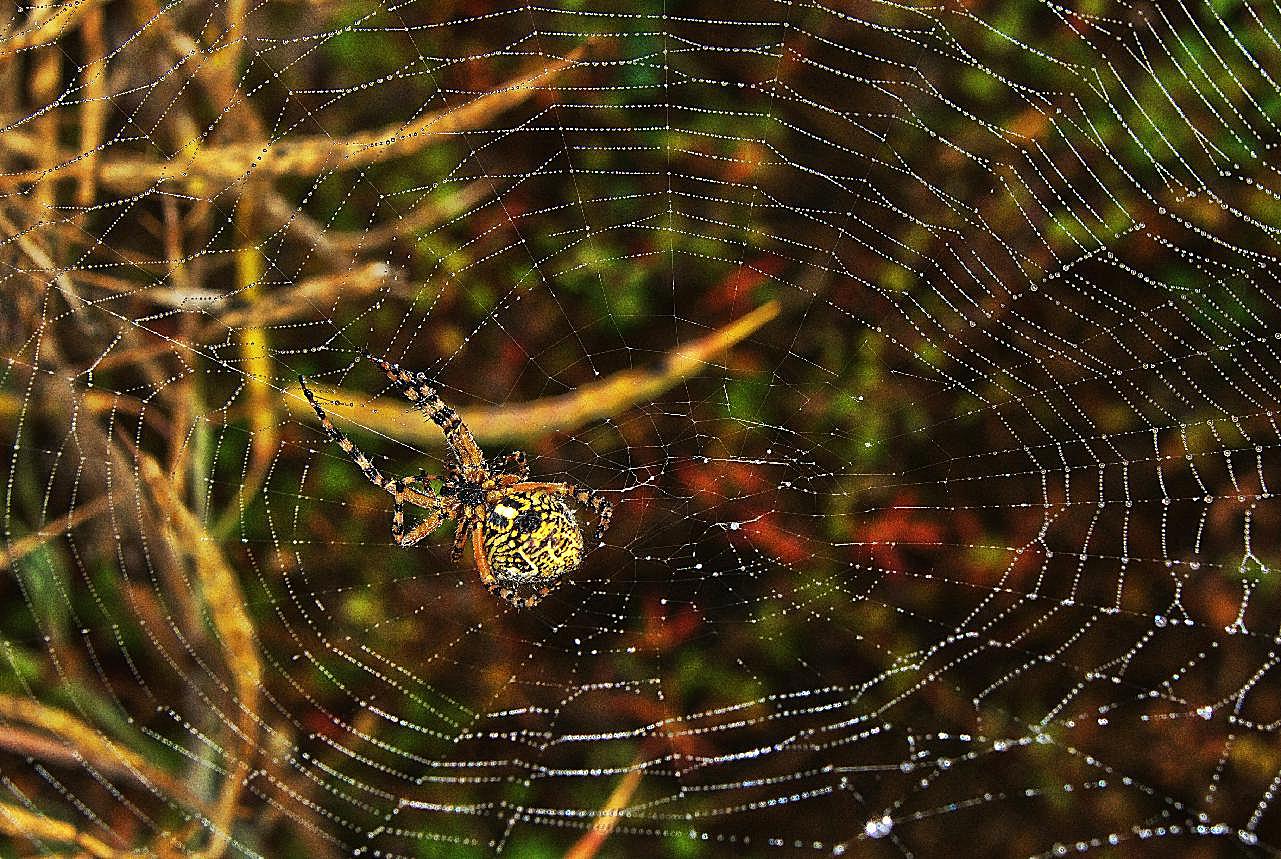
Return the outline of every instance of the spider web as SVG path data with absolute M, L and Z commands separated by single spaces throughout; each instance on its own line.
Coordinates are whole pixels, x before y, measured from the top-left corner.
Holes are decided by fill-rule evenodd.
M 0 828 L 14 851 L 282 856 L 865 854 L 1060 855 L 1140 846 L 1223 855 L 1281 848 L 1277 565 L 1281 308 L 1276 299 L 1281 9 L 1274 3 L 807 3 L 518 5 L 268 1 L 76 4 L 11 9 L 0 46 L 5 475 L 0 682 Z M 445 448 L 362 357 L 364 350 L 429 374 L 474 428 L 488 456 L 524 448 L 536 476 L 603 490 L 616 505 L 615 523 L 574 576 L 531 610 L 515 610 L 483 591 L 470 561 L 450 563 L 448 527 L 409 551 L 390 540 L 391 503 L 321 433 L 296 382 L 305 373 L 347 433 L 388 473 L 440 472 Z

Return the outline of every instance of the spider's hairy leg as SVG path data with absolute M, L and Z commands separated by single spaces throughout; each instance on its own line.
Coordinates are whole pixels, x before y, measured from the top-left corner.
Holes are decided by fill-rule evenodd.
M 484 549 L 483 529 L 479 526 L 474 526 L 464 530 L 460 525 L 460 533 L 464 534 L 463 546 L 468 535 L 472 538 L 472 545 L 476 566 L 483 584 L 493 593 L 497 587 L 497 582 L 491 571 Z
M 458 518 L 458 526 L 451 546 L 450 559 L 451 563 L 456 564 L 461 562 L 465 551 L 468 538 L 472 536 L 473 531 L 479 533 L 479 527 L 474 524 L 474 520 L 461 514 Z M 486 564 L 485 570 L 489 569 Z
M 493 473 L 513 477 L 520 481 L 526 480 L 529 476 L 530 470 L 526 453 L 521 450 L 516 450 L 499 457 L 497 457 L 489 463 L 489 470 Z
M 407 548 L 421 541 L 439 526 L 446 514 L 437 506 L 429 507 L 427 516 L 411 529 L 406 532 L 404 510 L 406 501 L 415 501 L 405 490 L 406 479 L 391 482 L 394 489 L 393 516 L 391 530 L 393 538 L 399 546 Z
M 457 411 L 443 401 L 424 373 L 411 373 L 382 359 L 367 355 L 369 359 L 379 366 L 390 380 L 398 386 L 404 396 L 423 411 L 425 415 L 443 430 L 448 444 L 460 462 L 467 467 L 484 466 L 483 454 L 470 431 L 463 422 Z
M 379 487 L 391 491 L 392 481 L 388 480 L 372 463 L 367 456 L 356 447 L 344 433 L 337 429 L 317 401 L 311 390 L 307 387 L 304 377 L 299 376 L 299 381 L 305 395 L 320 420 L 323 430 L 330 441 L 338 445 L 358 466 L 366 478 Z
M 598 525 L 593 537 L 593 542 L 600 543 L 603 535 L 610 525 L 613 513 L 613 505 L 599 493 L 593 490 L 566 483 L 534 482 L 525 482 L 512 485 L 509 491 L 540 491 L 572 498 L 595 513 L 598 518 Z

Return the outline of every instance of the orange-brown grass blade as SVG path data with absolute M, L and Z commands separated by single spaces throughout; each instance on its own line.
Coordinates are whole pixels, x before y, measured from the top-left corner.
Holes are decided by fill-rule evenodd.
M 170 287 L 154 287 L 139 291 L 137 284 L 88 276 L 83 278 L 86 283 L 117 293 L 128 293 L 133 297 L 146 300 L 163 307 L 201 312 L 209 317 L 209 324 L 227 328 L 260 327 L 314 315 L 318 309 L 326 310 L 340 298 L 360 297 L 403 279 L 403 271 L 380 261 L 360 264 L 349 270 L 341 270 L 306 278 L 287 286 L 274 285 L 271 289 L 255 289 L 251 294 L 240 288 L 229 294 L 210 289 Z M 117 352 L 99 362 L 99 368 L 118 362 Z M 161 340 L 157 352 L 172 351 L 176 344 Z M 247 273 L 240 271 L 237 282 L 243 281 Z M 206 336 L 218 336 L 211 332 L 205 332 Z M 136 360 L 137 356 L 131 355 L 129 361 Z
M 619 813 L 626 808 L 642 779 L 643 771 L 638 760 L 615 787 L 597 816 L 597 820 L 593 827 L 576 842 L 565 855 L 565 859 L 592 859 L 604 844 L 623 816 Z
M 461 416 L 479 442 L 503 441 L 516 442 L 540 437 L 551 431 L 570 431 L 603 417 L 615 417 L 637 404 L 651 401 L 690 375 L 717 354 L 726 351 L 778 316 L 780 304 L 771 300 L 724 327 L 669 351 L 655 367 L 621 371 L 601 380 L 588 383 L 569 393 L 495 408 L 461 409 Z M 409 404 L 391 400 L 370 408 L 356 405 L 368 401 L 369 396 L 327 386 L 308 380 L 314 394 L 326 401 L 325 410 L 372 431 L 415 444 L 430 446 L 443 442 L 439 429 L 422 420 L 422 415 Z
M 96 195 L 98 148 L 101 143 L 106 122 L 107 100 L 104 24 L 104 11 L 97 3 L 87 3 L 81 30 L 81 39 L 86 58 L 91 58 L 81 70 L 81 82 L 84 89 L 83 103 L 80 112 L 80 132 L 79 147 L 84 156 L 81 162 L 76 198 L 77 206 L 88 206 L 94 202 Z
M 26 534 L 12 541 L 7 551 L 0 549 L 0 570 L 6 569 L 49 541 L 70 531 L 108 509 L 110 498 L 105 494 L 93 500 L 83 504 L 59 519 L 30 534 Z
M 238 579 L 213 537 L 186 505 L 167 476 L 153 458 L 135 449 L 140 474 L 151 495 L 152 503 L 160 517 L 167 517 L 166 535 L 175 553 L 190 560 L 214 629 L 222 645 L 240 713 L 235 732 L 239 735 L 241 755 L 228 770 L 215 806 L 213 834 L 202 856 L 215 859 L 224 853 L 244 780 L 256 747 L 259 719 L 257 714 L 262 676 L 262 664 L 255 640 L 254 627 L 246 609 L 244 596 Z
M 576 63 L 586 51 L 586 44 L 563 57 L 477 97 L 463 105 L 426 114 L 411 123 L 396 123 L 371 131 L 342 137 L 325 135 L 296 136 L 267 145 L 260 141 L 203 147 L 192 145 L 168 161 L 118 160 L 102 163 L 100 178 L 103 184 L 119 190 L 139 190 L 163 179 L 182 184 L 195 193 L 204 193 L 211 182 L 228 184 L 243 177 L 314 176 L 328 170 L 349 170 L 419 152 L 440 135 L 476 128 L 497 115 L 529 99 L 534 94 L 548 87 L 550 79 Z
M 238 307 L 216 315 L 217 323 L 234 328 L 252 324 L 260 327 L 303 317 L 312 317 L 318 308 L 327 309 L 339 298 L 349 299 L 365 295 L 385 286 L 391 281 L 401 279 L 401 272 L 382 261 L 359 265 L 351 271 L 342 271 L 301 280 L 291 287 L 257 293 L 251 305 Z
M 138 753 L 111 740 L 101 732 L 70 714 L 35 700 L 12 695 L 0 695 L 0 747 L 36 757 L 69 764 L 82 761 L 109 777 L 128 777 L 140 785 L 154 787 L 165 796 L 206 813 L 199 800 L 181 780 L 154 765 Z M 36 730 L 23 729 L 20 725 Z
M 23 51 L 52 42 L 72 31 L 89 12 L 100 5 L 103 0 L 81 0 L 81 2 L 70 2 L 58 4 L 37 4 L 33 6 L 33 17 L 4 39 L 0 39 L 0 62 L 14 57 Z M 35 15 L 40 14 L 44 10 L 40 20 L 35 20 Z
M 80 401 L 84 408 L 98 414 L 109 412 L 114 409 L 126 414 L 139 415 L 144 411 L 144 404 L 136 398 L 112 393 L 107 391 L 92 390 L 84 392 L 83 397 Z M 9 391 L 0 391 L 0 419 L 11 419 L 19 415 L 23 407 L 23 399 L 19 394 Z
M 42 815 L 8 803 L 0 803 L 0 831 L 10 836 L 18 843 L 26 842 L 33 843 L 47 849 L 46 843 L 74 845 L 80 850 L 67 855 L 87 855 L 101 859 L 120 859 L 145 855 L 133 851 L 116 849 L 97 838 L 82 831 L 70 823 Z

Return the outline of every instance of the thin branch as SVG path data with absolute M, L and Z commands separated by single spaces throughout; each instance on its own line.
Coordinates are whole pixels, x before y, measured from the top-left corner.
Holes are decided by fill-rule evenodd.
M 698 370 L 714 356 L 734 346 L 777 316 L 781 307 L 777 301 L 770 301 L 720 329 L 673 349 L 652 368 L 626 370 L 584 385 L 571 392 L 526 403 L 483 409 L 461 409 L 462 418 L 479 442 L 519 441 L 537 438 L 551 431 L 571 431 L 599 418 L 616 417 L 638 403 L 649 402 Z M 368 396 L 308 381 L 316 395 L 330 401 L 326 409 L 358 426 L 408 442 L 430 446 L 443 442 L 439 430 L 422 419 L 412 405 L 389 401 L 371 409 L 355 405 L 368 400 Z
M 440 137 L 479 127 L 495 116 L 525 102 L 536 93 L 551 88 L 548 79 L 575 65 L 587 50 L 587 43 L 534 71 L 460 105 L 425 114 L 409 124 L 394 123 L 372 131 L 337 137 L 326 135 L 298 135 L 267 144 L 257 141 L 203 147 L 197 138 L 168 160 L 102 159 L 99 168 L 99 182 L 118 191 L 140 191 L 162 180 L 183 186 L 193 193 L 203 194 L 218 190 L 211 185 L 227 185 L 253 177 L 316 176 L 328 170 L 348 170 L 415 154 Z M 56 166 L 1 177 L 6 186 L 59 179 L 78 166 L 79 159 L 63 155 Z
M 24 535 L 12 541 L 7 551 L 0 551 L 0 570 L 7 569 L 41 546 L 56 538 L 65 534 L 108 509 L 110 501 L 108 494 L 103 494 L 94 500 L 81 505 L 66 515 L 33 533 Z
M 208 813 L 208 809 L 186 783 L 158 767 L 138 753 L 107 737 L 104 733 L 66 712 L 35 700 L 14 695 L 0 695 L 0 748 L 67 765 L 88 765 L 111 778 L 126 778 L 203 813 Z

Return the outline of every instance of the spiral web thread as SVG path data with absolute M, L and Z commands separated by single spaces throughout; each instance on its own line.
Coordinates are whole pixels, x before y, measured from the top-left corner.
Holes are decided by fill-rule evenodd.
M 1281 355 L 1277 272 L 1280 9 L 1275 3 L 611 4 L 268 3 L 80 4 L 15 10 L 0 50 L 7 91 L 0 130 L 6 474 L 0 677 L 0 828 L 17 851 L 231 855 L 713 854 L 1060 855 L 1159 840 L 1158 849 L 1277 852 L 1281 690 L 1277 683 Z M 533 609 L 514 610 L 483 591 L 470 561 L 450 563 L 448 528 L 406 551 L 390 539 L 391 502 L 322 433 L 296 382 L 311 378 L 340 426 L 389 475 L 442 470 L 444 446 L 361 356 L 365 350 L 432 376 L 493 455 L 525 448 L 536 476 L 604 490 L 617 507 L 614 525 L 574 576 Z M 752 319 L 685 367 L 680 356 Z

